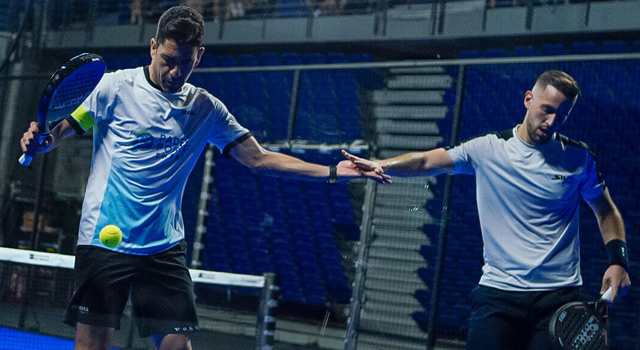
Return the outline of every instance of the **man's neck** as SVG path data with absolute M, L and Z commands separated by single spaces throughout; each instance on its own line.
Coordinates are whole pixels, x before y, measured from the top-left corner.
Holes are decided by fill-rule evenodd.
M 534 145 L 534 143 L 529 139 L 528 134 L 526 129 L 526 125 L 524 123 L 522 124 L 518 124 L 516 127 L 516 131 L 520 139 L 524 142 L 530 145 Z

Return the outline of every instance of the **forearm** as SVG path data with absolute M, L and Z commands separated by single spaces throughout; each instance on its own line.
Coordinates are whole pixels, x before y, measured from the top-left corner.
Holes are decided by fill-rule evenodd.
M 618 239 L 626 242 L 626 237 L 623 219 L 618 209 L 616 208 L 603 215 L 597 216 L 598 225 L 605 244 L 613 240 Z
M 379 161 L 385 174 L 401 177 L 422 176 L 432 176 L 453 171 L 454 168 L 450 158 L 443 148 L 433 150 L 424 152 L 414 152 L 408 153 L 389 159 Z
M 306 162 L 291 156 L 276 152 L 265 150 L 260 159 L 250 166 L 255 171 L 259 174 L 273 176 L 296 179 L 326 181 L 329 177 L 329 166 L 320 165 Z
M 57 147 L 62 140 L 67 137 L 75 134 L 75 130 L 71 126 L 67 120 L 64 120 L 54 127 L 54 128 L 51 132 L 51 148 L 49 151 Z
M 333 166 L 328 166 L 310 163 L 282 153 L 269 151 L 260 146 L 255 138 L 251 137 L 241 142 L 231 149 L 229 154 L 240 163 L 250 168 L 260 174 L 297 179 L 335 182 L 340 181 L 344 181 L 357 178 L 368 178 L 383 183 L 390 183 L 390 178 L 387 174 L 382 174 L 372 169 L 361 169 L 349 160 L 344 160 Z
M 620 213 L 615 206 L 611 212 L 598 218 L 599 227 L 605 244 L 605 248 L 609 262 L 611 266 L 618 265 L 628 272 L 629 264 L 628 249 L 626 243 L 624 224 Z

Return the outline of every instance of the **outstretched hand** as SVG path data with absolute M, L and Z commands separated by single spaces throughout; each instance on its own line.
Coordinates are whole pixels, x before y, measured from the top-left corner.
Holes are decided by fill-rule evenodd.
M 342 153 L 348 159 L 338 163 L 337 170 L 338 178 L 345 177 L 349 178 L 366 177 L 374 180 L 380 183 L 387 184 L 391 183 L 391 179 L 390 176 L 385 174 L 380 164 L 377 162 L 361 158 L 353 155 L 343 150 Z

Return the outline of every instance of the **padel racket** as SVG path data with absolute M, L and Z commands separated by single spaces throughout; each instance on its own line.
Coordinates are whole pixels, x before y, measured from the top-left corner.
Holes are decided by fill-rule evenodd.
M 587 350 L 608 350 L 610 345 L 608 333 L 608 307 L 611 300 L 612 288 L 610 287 L 601 297 L 597 302 L 574 302 L 565 304 L 555 312 L 551 319 L 549 326 L 549 332 L 556 349 Z
M 52 75 L 41 96 L 37 114 L 37 120 L 40 133 L 37 141 L 41 144 L 56 124 L 70 115 L 88 96 L 94 89 L 106 71 L 106 64 L 101 56 L 90 53 L 84 53 L 74 57 L 62 66 Z M 30 165 L 33 156 L 24 153 L 19 159 L 19 163 L 24 166 Z

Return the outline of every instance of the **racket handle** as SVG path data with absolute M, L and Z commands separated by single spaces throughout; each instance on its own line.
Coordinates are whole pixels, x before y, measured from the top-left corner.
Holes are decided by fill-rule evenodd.
M 609 287 L 607 290 L 601 297 L 602 300 L 606 300 L 609 303 L 611 303 L 612 291 L 612 287 Z
M 19 161 L 20 165 L 25 166 L 25 167 L 30 165 L 33 158 L 32 156 L 25 154 L 23 154 L 19 159 Z

